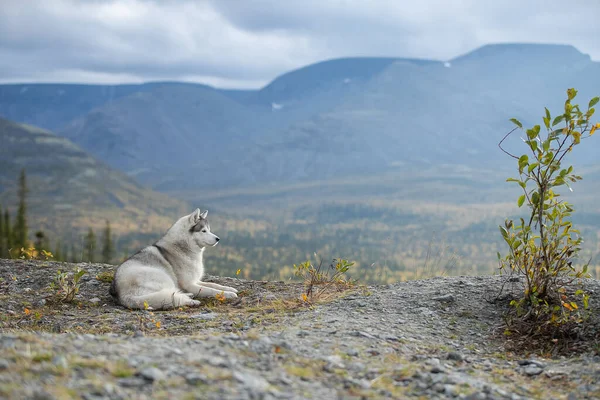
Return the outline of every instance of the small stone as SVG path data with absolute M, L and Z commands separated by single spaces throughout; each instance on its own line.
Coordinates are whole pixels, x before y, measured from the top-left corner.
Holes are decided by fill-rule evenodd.
M 208 378 L 204 375 L 196 373 L 193 373 L 186 375 L 185 378 L 186 381 L 189 385 L 208 384 L 209 382 Z
M 0 371 L 8 369 L 10 365 L 8 361 L 3 359 L 0 359 Z
M 449 352 L 447 356 L 448 361 L 449 360 L 458 361 L 462 361 L 464 360 L 464 356 L 461 354 L 457 352 Z
M 136 338 L 143 337 L 145 336 L 144 332 L 138 329 L 138 330 L 135 331 L 133 337 Z
M 475 392 L 464 397 L 465 400 L 484 400 L 488 397 L 487 396 L 485 393 L 481 392 Z
M 434 366 L 431 368 L 431 372 L 435 374 L 443 373 L 446 371 L 440 366 Z
M 139 387 L 143 386 L 148 382 L 143 379 L 137 378 L 122 378 L 118 380 L 118 384 L 123 387 L 130 388 Z
M 519 360 L 518 363 L 521 366 L 534 365 L 544 369 L 545 365 L 545 364 L 539 361 L 532 359 L 527 359 L 523 360 Z
M 354 331 L 350 333 L 351 336 L 362 337 L 364 337 L 370 339 L 375 339 L 375 336 L 363 331 Z
M 456 387 L 455 385 L 449 384 L 444 384 L 443 386 L 444 390 L 443 393 L 448 396 L 452 397 L 456 397 L 459 395 L 459 391 Z
M 53 357 L 52 362 L 54 365 L 60 368 L 67 369 L 68 367 L 68 362 L 65 356 L 61 355 L 60 355 Z
M 100 303 L 101 301 L 101 299 L 97 297 L 94 297 L 89 300 L 90 303 L 96 305 Z
M 212 320 L 218 317 L 218 313 L 208 312 L 206 313 L 202 313 L 190 316 L 190 318 L 198 319 L 203 320 Z
M 352 349 L 348 350 L 346 354 L 351 357 L 355 357 L 359 355 L 359 352 L 355 349 Z
M 309 332 L 308 332 L 304 330 L 300 330 L 299 332 L 298 330 L 297 336 L 300 337 L 306 337 L 310 335 Z
M 268 294 L 265 296 L 265 300 L 267 300 L 272 301 L 277 299 L 277 296 L 273 294 Z
M 538 367 L 540 366 L 532 365 L 527 365 L 523 371 L 526 375 L 531 376 L 536 376 L 542 373 L 543 372 L 543 368 Z
M 454 302 L 454 296 L 451 294 L 445 294 L 447 295 L 437 296 L 439 297 L 435 297 L 431 300 L 442 302 Z
M 269 387 L 269 383 L 265 379 L 260 376 L 251 373 L 239 371 L 234 371 L 232 375 L 234 379 L 241 383 L 245 386 L 257 392 L 263 392 Z
M 164 374 L 162 371 L 155 367 L 150 367 L 142 370 L 138 373 L 138 375 L 147 380 L 151 382 L 158 381 L 162 380 L 164 378 Z

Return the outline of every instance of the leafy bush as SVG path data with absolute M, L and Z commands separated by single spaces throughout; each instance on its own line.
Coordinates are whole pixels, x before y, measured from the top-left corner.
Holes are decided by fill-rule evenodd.
M 335 259 L 329 264 L 328 268 L 323 268 L 323 260 L 321 259 L 316 267 L 309 261 L 307 261 L 298 265 L 294 264 L 294 275 L 303 279 L 307 289 L 302 297 L 305 302 L 312 303 L 320 299 L 322 300 L 336 292 L 342 291 L 348 288 L 355 286 L 356 281 L 347 277 L 346 274 L 350 268 L 355 264 L 344 259 Z
M 70 274 L 66 272 L 57 271 L 54 281 L 50 284 L 50 288 L 54 291 L 58 301 L 65 302 L 72 302 L 79 291 L 81 278 L 87 271 L 77 268 L 74 273 Z
M 510 119 L 517 127 L 507 134 L 499 144 L 500 148 L 518 162 L 518 177 L 506 180 L 518 184 L 523 192 L 517 200 L 518 207 L 525 205 L 529 208 L 527 219 L 520 218 L 518 222 L 509 219 L 500 228 L 501 234 L 510 251 L 504 258 L 498 253 L 501 271 L 518 274 L 524 277 L 525 283 L 523 296 L 511 303 L 520 322 L 528 321 L 526 332 L 531 334 L 556 333 L 556 328 L 565 328 L 581 322 L 585 316 L 583 310 L 588 310 L 588 294 L 581 290 L 568 292 L 568 285 L 578 278 L 589 277 L 586 264 L 580 269 L 575 266 L 581 247 L 582 239 L 578 230 L 574 228 L 570 218 L 574 210 L 573 206 L 560 198 L 557 188 L 565 186 L 572 190 L 569 185 L 583 178 L 573 173 L 573 166 L 562 166 L 566 156 L 585 139 L 591 137 L 600 126 L 590 122 L 598 97 L 593 98 L 585 111 L 572 102 L 578 93 L 575 89 L 568 89 L 564 112 L 553 119 L 547 107 L 543 118 L 544 130 L 538 125 L 526 130 L 524 140 L 529 154 L 513 155 L 502 148 L 502 143 L 514 130 L 523 130 L 521 122 L 515 119 Z
M 25 248 L 21 247 L 19 258 L 29 260 L 49 260 L 53 259 L 53 254 L 48 251 L 43 249 L 38 251 L 35 247 L 31 247 Z

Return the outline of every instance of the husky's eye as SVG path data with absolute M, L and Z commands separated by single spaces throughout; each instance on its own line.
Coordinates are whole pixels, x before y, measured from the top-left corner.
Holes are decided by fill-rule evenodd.
M 206 229 L 202 229 L 201 231 L 202 233 L 206 233 L 208 231 Z

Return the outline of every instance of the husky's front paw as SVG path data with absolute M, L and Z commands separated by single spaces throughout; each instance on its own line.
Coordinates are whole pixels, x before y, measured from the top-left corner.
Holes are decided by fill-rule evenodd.
M 191 307 L 199 307 L 201 304 L 201 302 L 197 300 L 190 299 L 185 305 Z
M 223 286 L 223 290 L 227 292 L 239 293 L 238 292 L 238 290 L 234 288 L 225 286 Z
M 224 295 L 226 299 L 234 299 L 238 298 L 237 294 L 233 292 L 229 291 L 224 291 L 223 294 Z

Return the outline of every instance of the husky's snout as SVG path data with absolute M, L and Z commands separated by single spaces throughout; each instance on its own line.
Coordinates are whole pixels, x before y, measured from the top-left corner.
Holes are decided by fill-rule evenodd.
M 215 245 L 214 243 L 213 247 L 217 245 L 220 240 L 221 239 L 217 236 L 215 236 Z

